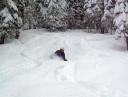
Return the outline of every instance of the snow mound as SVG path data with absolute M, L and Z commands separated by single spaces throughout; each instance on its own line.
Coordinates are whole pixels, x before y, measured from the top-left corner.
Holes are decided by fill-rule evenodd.
M 57 80 L 60 81 L 68 81 L 75 82 L 75 64 L 70 62 L 69 62 L 65 63 L 65 64 L 58 67 L 57 68 L 55 71 L 55 75 Z

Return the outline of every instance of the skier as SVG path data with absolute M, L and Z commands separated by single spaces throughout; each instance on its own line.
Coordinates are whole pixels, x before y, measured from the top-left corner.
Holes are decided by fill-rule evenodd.
M 63 48 L 61 48 L 55 52 L 56 55 L 61 58 L 65 61 L 67 61 L 67 59 L 65 57 L 65 53 Z

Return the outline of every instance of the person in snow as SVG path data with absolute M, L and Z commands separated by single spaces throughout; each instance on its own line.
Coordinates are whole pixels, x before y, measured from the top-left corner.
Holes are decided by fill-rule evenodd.
M 65 53 L 63 48 L 61 48 L 55 52 L 56 55 L 61 58 L 65 61 L 67 61 L 67 59 L 65 57 Z

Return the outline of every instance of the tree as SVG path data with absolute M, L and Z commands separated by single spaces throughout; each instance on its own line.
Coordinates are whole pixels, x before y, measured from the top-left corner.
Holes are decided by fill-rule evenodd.
M 112 0 L 105 0 L 104 7 L 105 5 L 104 12 L 103 16 L 101 20 L 103 26 L 106 33 L 111 33 L 112 34 L 113 20 L 113 13 L 114 15 L 113 11 L 115 4 L 116 3 Z
M 116 32 L 117 38 L 120 38 L 121 37 L 121 33 L 122 34 L 125 36 L 127 45 L 127 50 L 128 48 L 128 1 L 126 0 L 116 0 L 116 3 L 114 11 L 115 14 L 114 19 L 114 23 L 116 28 Z
M 101 27 L 100 25 L 101 19 L 101 10 L 97 2 L 95 1 L 97 0 L 86 0 L 85 4 L 84 5 L 84 10 L 85 8 L 84 13 L 84 23 L 86 28 L 88 28 L 88 30 L 95 29 L 97 29 L 98 32 Z
M 33 29 L 36 28 L 36 25 L 37 25 L 37 20 L 36 20 L 36 16 L 38 15 L 36 14 L 36 6 L 35 6 L 35 3 L 34 0 L 21 0 L 22 1 L 22 8 L 21 7 L 20 8 L 22 10 L 23 24 L 24 24 L 24 27 L 23 27 L 24 29 Z M 22 9 L 22 8 L 24 8 Z
M 52 1 L 50 0 L 36 0 L 35 3 L 36 7 L 36 11 L 37 17 L 36 16 L 37 20 L 37 27 L 40 28 L 48 28 L 47 25 L 46 19 L 48 14 L 48 9 L 49 3 Z
M 46 16 L 46 24 L 48 28 L 50 31 L 55 31 L 60 30 L 63 31 L 61 30 L 66 30 L 67 26 L 67 20 L 66 22 L 67 12 L 67 8 L 66 4 L 67 4 L 65 0 L 51 0 L 49 3 Z
M 83 12 L 84 6 L 84 0 L 67 0 L 68 2 L 68 18 L 69 28 L 83 28 L 84 22 L 83 23 L 84 17 L 84 10 Z
M 0 39 L 1 37 L 0 42 L 2 45 L 4 43 L 4 39 L 8 37 L 10 37 L 14 35 L 15 35 L 19 34 L 16 32 L 20 32 L 17 30 L 21 27 L 22 23 L 22 20 L 20 16 L 19 18 L 18 9 L 15 2 L 11 0 L 5 0 L 7 1 L 3 0 L 3 2 L 2 2 L 4 6 L 3 7 L 1 11 L 0 12 L 0 19 L 1 17 L 0 27 L 1 31 L 0 32 Z

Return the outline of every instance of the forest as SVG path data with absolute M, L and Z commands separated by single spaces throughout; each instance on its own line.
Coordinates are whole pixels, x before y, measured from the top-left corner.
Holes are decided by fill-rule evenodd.
M 103 34 L 107 33 L 116 35 L 116 39 L 121 38 L 122 36 L 126 38 L 127 47 L 128 49 L 128 0 L 0 0 L 0 44 L 4 44 L 4 41 L 9 38 L 14 38 L 18 39 L 20 35 L 20 30 L 39 29 L 44 28 L 50 32 L 65 31 L 68 29 L 87 29 L 88 32 L 97 32 Z

